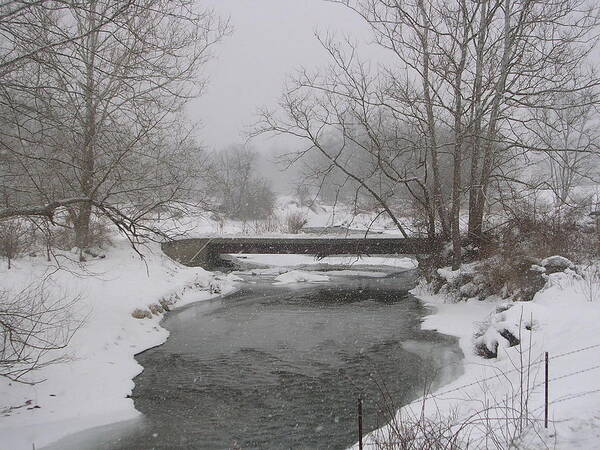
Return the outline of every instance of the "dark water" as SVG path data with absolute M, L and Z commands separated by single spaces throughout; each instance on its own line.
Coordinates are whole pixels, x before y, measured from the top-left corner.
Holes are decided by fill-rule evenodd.
M 137 359 L 146 370 L 135 380 L 134 400 L 136 408 L 146 416 L 142 421 L 99 429 L 95 436 L 87 432 L 63 441 L 52 448 L 153 449 L 187 448 L 191 449 L 254 448 L 299 449 L 345 448 L 356 442 L 356 404 L 358 395 L 364 398 L 364 420 L 367 431 L 383 425 L 389 417 L 386 413 L 418 396 L 425 383 L 442 382 L 444 378 L 455 376 L 462 356 L 454 339 L 419 329 L 420 319 L 426 312 L 421 304 L 406 292 L 413 280 L 409 273 L 392 278 L 339 280 L 334 283 L 304 287 L 276 287 L 263 284 L 252 285 L 219 302 L 203 303 L 169 314 L 163 325 L 172 332 L 164 345 L 138 355 Z M 397 404 L 382 400 L 389 393 Z

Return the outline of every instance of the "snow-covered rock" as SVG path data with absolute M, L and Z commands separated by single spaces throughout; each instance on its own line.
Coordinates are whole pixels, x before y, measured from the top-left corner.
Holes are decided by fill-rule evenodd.
M 546 272 L 546 268 L 542 266 L 535 264 L 533 264 L 530 269 L 532 271 L 540 273 L 544 273 Z
M 539 264 L 546 269 L 546 273 L 550 273 L 561 272 L 567 269 L 571 269 L 575 266 L 573 262 L 562 256 L 556 255 L 543 259 Z
M 461 275 L 461 271 L 459 270 L 453 271 L 449 268 L 439 268 L 438 270 L 437 268 L 437 273 L 441 278 L 445 279 L 447 283 L 452 284 L 457 280 L 459 279 Z
M 523 341 L 528 342 L 529 338 L 528 334 L 533 330 L 537 330 L 544 316 L 544 308 L 532 302 L 511 302 L 498 305 L 493 313 L 491 313 L 487 320 L 482 323 L 479 330 L 475 333 L 474 344 L 477 353 L 487 358 L 495 358 L 502 357 L 501 349 L 506 349 L 518 345 Z
M 468 282 L 460 287 L 460 292 L 463 297 L 470 298 L 476 297 L 479 294 L 480 290 L 479 286 L 472 282 Z

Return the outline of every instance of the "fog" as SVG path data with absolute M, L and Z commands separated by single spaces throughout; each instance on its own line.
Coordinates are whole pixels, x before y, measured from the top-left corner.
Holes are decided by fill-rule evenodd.
M 286 77 L 300 67 L 313 68 L 327 65 L 327 56 L 315 37 L 315 32 L 330 32 L 340 36 L 349 35 L 361 45 L 361 56 L 370 58 L 382 51 L 368 44 L 371 38 L 369 29 L 357 16 L 341 6 L 324 0 L 205 0 L 202 4 L 213 7 L 221 16 L 230 17 L 234 32 L 214 50 L 216 58 L 208 65 L 209 84 L 204 94 L 189 106 L 189 113 L 192 119 L 201 123 L 199 138 L 208 149 L 218 150 L 230 145 L 246 141 L 248 132 L 257 118 L 257 110 L 262 107 L 275 108 L 284 88 Z M 290 150 L 290 141 L 261 137 L 253 140 L 251 145 L 268 159 L 276 153 Z

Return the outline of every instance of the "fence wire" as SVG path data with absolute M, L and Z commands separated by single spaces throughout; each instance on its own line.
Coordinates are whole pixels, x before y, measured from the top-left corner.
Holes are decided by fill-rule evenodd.
M 429 397 L 441 397 L 451 393 L 461 391 L 469 387 L 480 385 L 485 382 L 506 377 L 509 374 L 521 371 L 524 369 L 522 368 L 516 368 L 506 371 L 502 371 L 498 368 L 500 372 L 494 375 L 441 392 L 434 393 Z M 561 353 L 553 356 L 549 355 L 549 362 L 568 356 L 600 347 L 600 343 L 598 343 Z M 555 381 L 559 379 L 565 378 L 600 368 L 600 365 L 599 365 L 554 378 L 548 381 Z M 526 365 L 530 368 L 536 366 L 545 362 L 545 358 L 541 357 Z M 423 399 L 419 399 L 405 405 L 407 406 L 422 403 Z M 545 383 L 543 383 L 532 386 L 537 388 Z

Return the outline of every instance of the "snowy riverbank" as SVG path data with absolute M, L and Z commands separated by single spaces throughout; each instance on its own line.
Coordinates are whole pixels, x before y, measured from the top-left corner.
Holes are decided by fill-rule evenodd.
M 434 309 L 433 313 L 424 320 L 423 327 L 458 337 L 465 356 L 463 375 L 438 390 L 402 409 L 396 417 L 406 425 L 418 421 L 423 407 L 429 424 L 451 423 L 449 430 L 470 441 L 470 448 L 497 448 L 492 440 L 503 436 L 506 441 L 517 435 L 518 421 L 514 419 L 524 407 L 527 411 L 526 432 L 512 443 L 518 448 L 600 449 L 600 339 L 597 334 L 600 321 L 600 298 L 590 302 L 586 283 L 575 274 L 562 272 L 550 275 L 545 288 L 537 293 L 533 301 L 508 303 L 499 299 L 475 300 L 450 304 L 444 296 L 430 294 L 420 286 L 412 292 Z M 499 342 L 498 359 L 485 359 L 475 354 L 475 335 L 482 336 L 476 341 Z M 544 352 L 549 352 L 549 429 L 544 430 Z M 369 435 L 365 440 L 367 447 L 375 448 L 374 442 L 387 442 L 399 438 L 389 425 Z M 509 347 L 509 342 L 499 334 L 507 329 L 520 338 L 521 345 Z M 492 419 L 503 415 L 512 417 L 506 420 Z
M 187 268 L 173 262 L 164 255 L 157 244 L 150 244 L 143 249 L 144 260 L 123 240 L 108 250 L 105 258 L 88 261 L 83 266 L 62 256 L 60 271 L 54 263 L 47 263 L 40 257 L 28 257 L 17 260 L 10 271 L 4 265 L 0 270 L 0 289 L 15 291 L 44 279 L 47 291 L 65 298 L 79 297 L 72 312 L 74 322 L 80 325 L 66 349 L 53 352 L 53 356 L 66 354 L 68 361 L 50 365 L 30 374 L 31 380 L 45 380 L 35 385 L 19 384 L 0 377 L 0 450 L 13 450 L 38 448 L 67 435 L 84 429 L 139 417 L 130 395 L 134 385 L 132 379 L 143 370 L 134 358 L 135 354 L 164 342 L 169 333 L 158 325 L 163 314 L 154 314 L 151 319 L 134 319 L 131 314 L 135 309 L 147 310 L 150 304 L 158 304 L 161 299 L 175 302 L 175 307 L 215 297 L 233 290 L 234 278 L 216 275 L 199 268 Z
M 92 260 L 82 265 L 61 256 L 61 270 L 39 257 L 20 258 L 11 270 L 0 268 L 0 289 L 16 291 L 42 278 L 48 290 L 65 298 L 80 297 L 74 311 L 74 320 L 83 322 L 67 348 L 56 353 L 69 355 L 68 361 L 46 367 L 31 374 L 33 380 L 46 380 L 36 385 L 17 384 L 0 378 L 0 450 L 37 448 L 84 429 L 139 417 L 131 398 L 134 377 L 142 370 L 133 355 L 167 340 L 168 332 L 159 326 L 162 314 L 155 314 L 149 319 L 137 320 L 130 315 L 137 309 L 145 310 L 163 300 L 176 301 L 177 307 L 232 291 L 237 277 L 211 273 L 199 268 L 183 267 L 170 260 L 153 244 L 144 249 L 144 261 L 124 241 L 108 250 L 105 258 Z M 429 395 L 425 403 L 425 412 L 433 422 L 451 418 L 456 430 L 471 416 L 469 431 L 472 443 L 488 430 L 489 421 L 473 419 L 473 414 L 497 405 L 504 409 L 523 393 L 527 401 L 528 416 L 535 420 L 535 430 L 523 439 L 519 448 L 540 448 L 539 438 L 544 439 L 548 448 L 571 449 L 600 449 L 600 359 L 600 341 L 597 336 L 597 325 L 600 321 L 600 301 L 589 301 L 589 286 L 573 272 L 551 274 L 545 288 L 530 302 L 507 303 L 497 298 L 451 303 L 442 295 L 431 295 L 421 286 L 412 292 L 434 311 L 423 321 L 423 328 L 458 337 L 465 358 L 463 375 Z M 319 261 L 303 256 L 289 256 L 275 260 L 272 255 L 253 255 L 246 260 L 253 263 L 279 267 L 276 274 L 288 274 L 295 282 L 308 281 L 322 273 L 303 272 L 302 280 L 292 277 L 299 267 L 312 266 L 319 271 L 322 266 L 350 265 L 352 269 L 384 265 L 406 269 L 414 268 L 414 262 L 407 258 L 366 258 L 357 262 L 337 257 Z M 543 364 L 539 363 L 545 351 L 550 353 L 550 429 L 543 431 Z M 490 345 L 499 344 L 498 359 L 485 359 L 475 354 L 475 335 Z M 367 436 L 366 443 L 390 439 L 390 429 L 385 427 Z M 419 413 L 423 403 L 418 401 L 400 410 L 400 416 L 406 419 L 413 413 Z M 521 339 L 521 346 L 508 347 L 509 341 L 501 337 L 505 329 Z M 528 388 L 521 390 L 521 375 L 528 374 Z
M 30 380 L 44 381 L 33 385 L 17 383 L 0 378 L 0 450 L 12 450 L 40 448 L 65 436 L 87 429 L 140 417 L 130 396 L 134 386 L 133 378 L 144 369 L 133 359 L 136 354 L 166 341 L 169 333 L 160 326 L 161 313 L 142 319 L 131 317 L 134 310 L 150 315 L 149 310 L 159 305 L 174 302 L 173 308 L 232 292 L 238 277 L 212 273 L 199 268 L 190 268 L 179 265 L 164 255 L 157 244 L 150 244 L 142 249 L 144 260 L 123 240 L 119 240 L 100 257 L 81 264 L 75 261 L 76 255 L 65 253 L 58 256 L 59 266 L 54 262 L 49 263 L 41 256 L 21 258 L 15 261 L 11 270 L 0 268 L 0 289 L 15 292 L 42 280 L 46 291 L 66 302 L 78 298 L 71 312 L 73 324 L 79 328 L 65 349 L 51 352 L 47 358 L 66 355 L 67 360 L 30 373 Z M 357 267 L 381 265 L 392 266 L 394 270 L 414 268 L 414 261 L 408 258 L 368 258 L 332 257 L 320 261 L 304 255 L 284 255 L 281 261 L 272 260 L 275 255 L 251 255 L 250 262 L 268 265 L 278 263 L 278 273 L 290 282 L 327 279 L 326 275 L 292 270 L 299 266 L 332 266 Z M 303 277 L 293 276 L 303 272 Z

